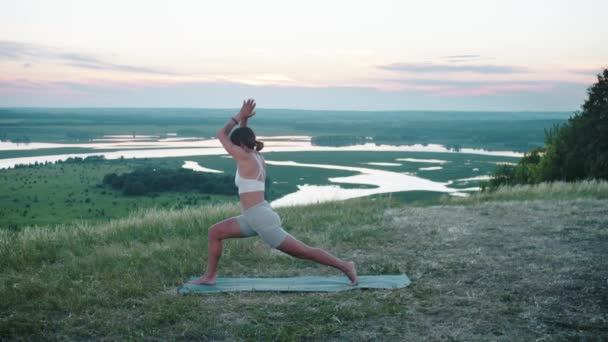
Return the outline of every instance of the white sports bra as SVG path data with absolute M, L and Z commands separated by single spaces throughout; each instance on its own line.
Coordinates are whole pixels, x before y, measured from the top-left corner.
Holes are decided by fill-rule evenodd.
M 254 153 L 254 157 L 258 165 L 259 172 L 255 179 L 242 178 L 239 174 L 238 165 L 237 170 L 235 177 L 235 183 L 238 188 L 238 194 L 260 191 L 265 191 L 265 175 L 263 163 L 262 156 L 257 153 Z

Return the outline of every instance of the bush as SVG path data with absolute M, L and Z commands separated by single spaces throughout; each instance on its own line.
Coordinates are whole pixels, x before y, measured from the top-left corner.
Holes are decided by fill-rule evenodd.
M 534 150 L 524 156 L 515 167 L 499 166 L 494 173 L 494 179 L 487 184 L 491 190 L 501 185 L 528 184 L 534 184 L 547 181 L 574 181 L 588 179 L 608 179 L 608 69 L 605 69 L 602 74 L 598 75 L 598 82 L 588 88 L 588 98 L 582 106 L 582 111 L 577 113 L 562 125 L 556 125 L 545 131 L 545 147 Z
M 482 185 L 482 189 L 494 190 L 500 186 L 507 185 L 509 186 L 521 184 L 536 184 L 542 182 L 540 163 L 544 150 L 541 148 L 537 148 L 526 154 L 520 160 L 516 166 L 510 165 L 499 165 L 495 170 L 491 178 L 487 183 Z
M 588 98 L 582 106 L 582 111 L 570 118 L 567 123 L 554 127 L 546 133 L 546 152 L 540 163 L 541 177 L 547 181 L 563 180 L 568 181 L 587 179 L 608 179 L 608 69 L 604 69 L 603 74 L 598 75 L 598 82 L 592 85 L 588 90 Z
M 124 190 L 123 188 L 123 193 L 128 196 L 142 195 L 148 191 L 145 190 L 147 190 L 144 184 L 143 183 L 139 181 L 134 181 L 136 182 L 131 182 L 125 185 Z

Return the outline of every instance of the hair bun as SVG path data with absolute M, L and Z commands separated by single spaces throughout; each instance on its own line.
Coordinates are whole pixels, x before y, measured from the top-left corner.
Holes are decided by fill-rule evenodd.
M 261 151 L 264 147 L 264 143 L 260 141 L 257 141 L 256 139 L 255 143 L 255 147 L 256 151 Z

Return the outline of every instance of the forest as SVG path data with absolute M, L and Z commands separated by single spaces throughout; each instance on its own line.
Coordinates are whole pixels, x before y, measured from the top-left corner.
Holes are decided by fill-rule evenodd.
M 598 81 L 587 89 L 588 97 L 582 106 L 582 110 L 571 117 L 565 123 L 557 124 L 550 128 L 545 130 L 545 145 L 533 149 L 522 158 L 515 166 L 509 165 L 502 165 L 498 166 L 488 184 L 490 189 L 495 189 L 502 185 L 531 184 L 558 181 L 575 181 L 589 179 L 608 179 L 608 68 L 597 76 Z
M 232 176 L 203 173 L 181 168 L 177 169 L 170 169 L 164 168 L 158 169 L 150 167 L 140 168 L 133 171 L 120 174 L 112 173 L 106 174 L 103 179 L 103 183 L 111 187 L 115 190 L 120 190 L 124 195 L 131 196 L 143 195 L 151 193 L 166 192 L 196 192 L 208 194 L 233 195 L 237 194 L 236 188 L 234 184 L 234 179 Z

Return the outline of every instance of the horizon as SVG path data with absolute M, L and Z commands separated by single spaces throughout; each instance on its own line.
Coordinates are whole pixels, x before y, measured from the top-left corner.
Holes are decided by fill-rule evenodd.
M 423 109 L 390 109 L 372 110 L 350 109 L 309 109 L 269 107 L 256 107 L 257 111 L 263 110 L 280 111 L 315 111 L 338 112 L 426 112 L 434 112 L 443 113 L 447 112 L 462 113 L 546 113 L 563 114 L 576 112 L 579 110 L 445 110 Z M 234 110 L 238 111 L 240 107 L 175 107 L 171 106 L 163 107 L 139 107 L 135 106 L 121 107 L 104 106 L 80 107 L 75 106 L 73 107 L 65 106 L 61 107 L 39 106 L 0 106 L 0 110 L 5 109 L 54 109 L 61 110 L 65 109 L 70 110 L 87 109 L 114 109 L 118 110 L 125 109 L 143 109 L 158 110 L 169 109 L 192 110 Z
M 405 3 L 391 0 L 381 0 L 373 3 L 339 1 L 333 2 L 311 1 L 302 5 L 270 0 L 256 2 L 236 1 L 206 4 L 195 1 L 183 1 L 178 4 L 165 1 L 94 2 L 11 0 L 3 3 L 0 21 L 0 107 L 234 108 L 245 98 L 254 98 L 264 107 L 304 110 L 348 110 L 377 111 L 400 110 L 513 111 L 571 111 L 581 107 L 588 88 L 607 65 L 608 47 L 603 42 L 608 33 L 602 15 L 608 11 L 608 3 L 600 0 L 566 1 L 557 4 L 548 0 L 531 3 L 521 0 L 508 2 L 473 0 L 463 4 L 446 1 Z

